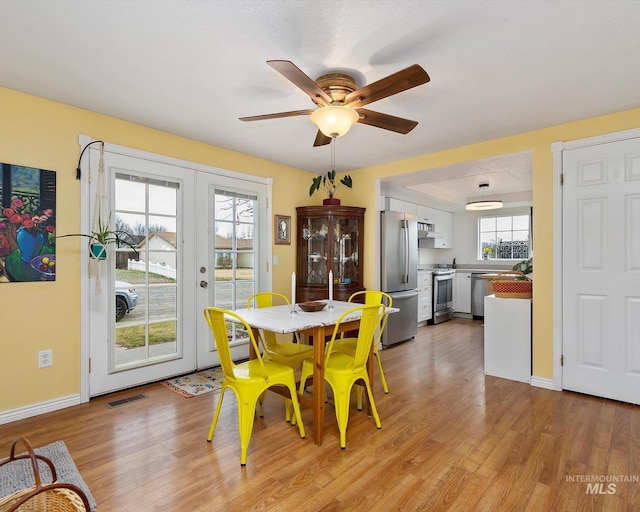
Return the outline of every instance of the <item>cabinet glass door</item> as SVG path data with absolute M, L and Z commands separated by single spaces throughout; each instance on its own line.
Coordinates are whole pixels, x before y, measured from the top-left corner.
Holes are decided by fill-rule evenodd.
M 343 218 L 336 220 L 334 231 L 334 244 L 335 252 L 333 255 L 333 272 L 338 284 L 349 284 L 353 282 L 357 282 L 359 273 L 358 268 L 358 262 L 359 232 L 359 219 Z
M 309 284 L 320 284 L 327 283 L 327 260 L 329 256 L 327 249 L 327 236 L 329 232 L 329 223 L 328 218 L 307 218 L 303 220 L 302 227 L 302 248 L 301 256 L 304 263 L 300 281 Z

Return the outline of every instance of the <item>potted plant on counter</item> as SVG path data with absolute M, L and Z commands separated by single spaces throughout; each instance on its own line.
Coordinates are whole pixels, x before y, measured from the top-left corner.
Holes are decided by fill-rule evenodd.
M 513 266 L 512 270 L 521 272 L 527 276 L 531 278 L 533 271 L 533 263 L 532 258 L 527 259 L 529 260 L 524 260 L 520 262 Z
M 325 175 L 319 175 L 313 179 L 309 192 L 310 197 L 318 190 L 323 189 L 328 196 L 323 202 L 324 205 L 340 205 L 340 199 L 335 198 L 335 191 L 342 185 L 352 189 L 352 178 L 348 175 L 343 176 L 341 180 L 336 183 L 335 179 L 336 175 L 336 170 L 331 170 Z

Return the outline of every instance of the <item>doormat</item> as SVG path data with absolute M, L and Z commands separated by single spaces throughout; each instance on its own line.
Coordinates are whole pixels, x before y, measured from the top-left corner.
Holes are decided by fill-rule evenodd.
M 210 369 L 187 375 L 171 379 L 161 382 L 162 385 L 184 397 L 189 398 L 207 393 L 221 388 L 224 377 L 221 367 L 216 367 Z
M 39 448 L 34 448 L 35 453 L 49 458 L 53 463 L 56 470 L 58 482 L 74 484 L 85 492 L 92 511 L 96 511 L 96 503 L 87 486 L 80 474 L 64 442 L 58 441 Z M 35 485 L 32 466 L 29 458 L 15 461 L 0 467 L 0 497 L 8 496 L 21 489 Z M 47 465 L 42 462 L 38 462 L 39 469 L 43 484 L 51 483 L 51 474 Z

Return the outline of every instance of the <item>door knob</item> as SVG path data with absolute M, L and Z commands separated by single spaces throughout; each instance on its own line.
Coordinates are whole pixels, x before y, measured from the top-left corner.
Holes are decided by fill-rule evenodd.
M 200 287 L 203 288 L 207 288 L 208 286 L 208 282 L 203 280 L 201 281 L 200 282 Z

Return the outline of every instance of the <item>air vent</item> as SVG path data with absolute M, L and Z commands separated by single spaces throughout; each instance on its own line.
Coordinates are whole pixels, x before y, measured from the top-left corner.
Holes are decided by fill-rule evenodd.
M 118 407 L 124 405 L 128 403 L 147 398 L 147 396 L 143 394 L 134 395 L 107 403 L 107 407 L 112 408 Z

